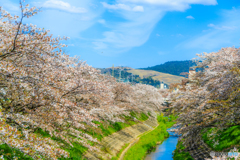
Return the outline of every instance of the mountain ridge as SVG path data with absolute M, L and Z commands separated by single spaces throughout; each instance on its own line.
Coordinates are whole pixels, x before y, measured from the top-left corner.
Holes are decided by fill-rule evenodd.
M 197 65 L 196 64 L 194 61 L 190 60 L 186 60 L 184 61 L 169 61 L 162 64 L 153 66 L 152 67 L 142 68 L 138 68 L 141 70 L 151 70 L 160 72 L 165 73 L 166 73 L 178 76 L 182 76 L 184 75 L 179 75 L 183 72 L 189 72 L 189 68 Z

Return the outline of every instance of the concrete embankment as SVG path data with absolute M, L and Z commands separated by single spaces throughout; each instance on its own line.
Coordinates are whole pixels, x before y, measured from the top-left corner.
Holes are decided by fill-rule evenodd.
M 134 140 L 138 138 L 138 136 L 142 134 L 151 130 L 157 126 L 158 126 L 158 122 L 156 118 L 154 117 L 150 117 L 149 119 L 143 122 L 141 122 L 137 124 L 126 128 L 118 132 L 114 133 L 113 134 L 102 139 L 100 146 L 97 146 L 102 150 L 93 152 L 89 151 L 84 155 L 85 158 L 89 160 L 96 160 L 101 159 L 108 160 L 117 155 L 123 147 L 127 144 L 131 144 Z

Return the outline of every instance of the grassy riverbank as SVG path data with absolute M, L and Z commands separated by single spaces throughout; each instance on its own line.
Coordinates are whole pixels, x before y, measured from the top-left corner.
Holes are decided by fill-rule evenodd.
M 123 115 L 118 118 L 120 118 L 125 122 L 115 122 L 115 123 L 108 121 L 95 121 L 94 123 L 98 125 L 98 127 L 97 128 L 84 124 L 86 129 L 82 130 L 78 130 L 84 133 L 86 133 L 90 135 L 94 138 L 96 138 L 100 141 L 105 137 L 110 135 L 125 128 L 133 125 L 138 123 L 140 121 L 145 121 L 149 119 L 150 114 L 139 113 L 135 112 L 130 112 L 130 116 Z M 83 155 L 88 149 L 81 144 L 82 143 L 75 142 L 71 142 L 73 146 L 58 137 L 52 136 L 47 132 L 40 128 L 39 128 L 34 131 L 37 137 L 48 138 L 56 142 L 60 145 L 62 149 L 68 152 L 70 156 L 69 158 L 60 158 L 58 159 L 65 160 L 81 160 Z M 14 157 L 18 157 L 20 159 L 25 160 L 29 160 L 33 159 L 22 152 L 18 149 L 16 149 L 12 148 L 5 144 L 0 144 L 0 158 L 3 154 L 6 160 L 10 159 L 14 159 Z M 97 144 L 89 141 L 89 145 L 93 146 Z M 73 136 L 73 139 L 77 138 L 69 132 L 69 136 Z
M 229 150 L 234 148 L 235 147 L 239 149 L 240 149 L 240 125 L 236 126 L 235 126 L 227 128 L 223 130 L 219 130 L 218 128 L 214 128 L 208 129 L 203 130 L 202 137 L 206 144 L 210 147 L 215 151 L 229 151 Z
M 204 129 L 202 132 L 202 138 L 207 145 L 214 151 L 219 152 L 227 152 L 234 148 L 235 147 L 240 151 L 240 126 L 234 126 L 221 130 L 220 130 L 217 128 L 212 128 Z M 185 148 L 183 144 L 182 143 L 183 139 L 182 141 L 179 141 L 176 149 L 174 152 L 174 160 L 193 160 L 193 159 L 190 154 L 190 153 L 184 151 Z
M 139 141 L 127 151 L 124 157 L 124 160 L 138 160 L 144 158 L 146 155 L 147 154 L 155 150 L 156 147 L 159 142 L 163 142 L 164 139 L 168 137 L 169 137 L 169 135 L 167 131 L 167 128 L 171 127 L 174 123 L 175 117 L 172 116 L 168 117 L 164 117 L 163 115 L 159 115 L 158 118 L 159 125 L 153 130 L 150 132 L 140 137 Z
M 90 135 L 94 138 L 97 138 L 100 142 L 102 139 L 102 138 L 110 135 L 127 127 L 137 124 L 139 120 L 140 121 L 144 121 L 148 120 L 149 116 L 149 115 L 142 113 L 130 112 L 130 116 L 123 115 L 118 118 L 120 118 L 125 122 L 115 122 L 115 123 L 108 121 L 94 121 L 94 123 L 98 125 L 98 128 L 94 128 L 91 126 L 85 124 L 85 130 L 80 130 L 84 133 L 86 133 Z M 137 119 L 138 121 L 136 121 Z
M 182 151 L 185 149 L 185 148 L 183 144 L 182 145 L 182 141 L 178 141 L 178 143 L 176 147 L 176 151 L 175 149 L 173 159 L 176 160 L 194 160 L 191 156 L 189 152 Z

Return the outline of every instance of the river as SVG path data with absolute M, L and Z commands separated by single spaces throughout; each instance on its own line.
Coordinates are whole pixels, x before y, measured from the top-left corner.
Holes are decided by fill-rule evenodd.
M 173 151 L 177 148 L 176 147 L 178 140 L 178 136 L 175 135 L 174 132 L 169 132 L 170 135 L 169 138 L 166 139 L 162 144 L 158 145 L 155 152 L 153 152 L 146 156 L 145 160 L 172 160 L 173 154 L 172 155 Z M 172 129 L 171 127 L 170 129 Z

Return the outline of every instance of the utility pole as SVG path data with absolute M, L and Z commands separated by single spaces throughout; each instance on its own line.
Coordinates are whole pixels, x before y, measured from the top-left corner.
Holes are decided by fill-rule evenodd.
M 121 79 L 121 67 L 119 67 L 120 71 L 119 69 L 119 82 Z
M 121 71 L 123 70 L 120 65 L 119 70 L 120 68 L 119 73 L 119 81 L 121 81 Z
M 119 71 L 119 81 L 121 78 L 121 68 Z
M 112 75 L 114 78 L 114 65 L 113 63 L 112 70 Z

